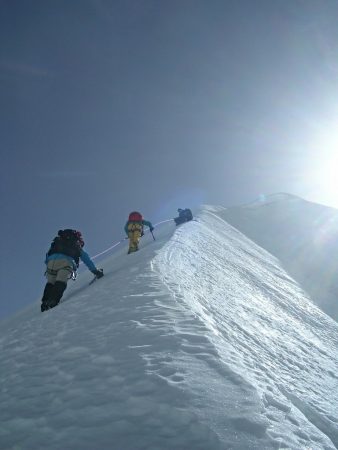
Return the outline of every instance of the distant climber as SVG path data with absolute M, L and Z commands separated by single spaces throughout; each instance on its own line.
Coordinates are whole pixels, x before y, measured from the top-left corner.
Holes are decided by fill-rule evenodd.
M 191 210 L 187 208 L 185 209 L 178 208 L 179 217 L 174 218 L 174 220 L 176 224 L 177 225 L 181 224 L 185 222 L 190 221 L 194 218 L 193 217 Z
M 138 251 L 138 247 L 141 236 L 143 236 L 144 232 L 143 230 L 144 226 L 148 226 L 151 232 L 155 229 L 150 222 L 143 219 L 142 215 L 139 212 L 135 211 L 130 213 L 128 220 L 125 225 L 124 229 L 129 239 L 129 247 L 128 254 Z
M 47 266 L 46 275 L 47 279 L 47 283 L 44 290 L 41 307 L 42 312 L 54 307 L 59 303 L 66 288 L 68 280 L 74 276 L 79 265 L 79 260 L 83 261 L 88 268 L 97 278 L 101 278 L 104 274 L 102 269 L 98 270 L 88 255 L 83 249 L 84 243 L 81 232 L 70 229 L 58 230 L 58 236 L 54 238 L 50 248 L 46 255 L 45 262 Z

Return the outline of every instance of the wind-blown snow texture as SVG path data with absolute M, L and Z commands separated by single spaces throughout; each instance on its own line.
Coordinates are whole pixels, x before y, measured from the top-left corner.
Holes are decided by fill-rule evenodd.
M 271 253 L 279 259 L 292 277 L 301 284 L 316 304 L 338 322 L 338 210 L 318 204 L 306 201 L 298 197 L 288 194 L 274 194 L 262 198 L 258 201 L 252 204 L 224 209 L 222 214 L 223 218 L 259 245 Z
M 1 362 L 0 383 L 0 449 L 114 449 L 118 450 L 201 449 L 338 449 L 337 369 L 338 325 L 309 300 L 301 288 L 282 268 L 279 261 L 224 221 L 224 208 L 204 207 L 195 220 L 176 228 L 171 222 L 157 229 L 157 242 L 145 236 L 140 252 L 127 256 L 123 247 L 103 263 L 106 276 L 89 287 L 90 273 L 83 273 L 66 294 L 63 302 L 56 308 L 40 315 L 38 303 L 3 324 L 0 339 Z

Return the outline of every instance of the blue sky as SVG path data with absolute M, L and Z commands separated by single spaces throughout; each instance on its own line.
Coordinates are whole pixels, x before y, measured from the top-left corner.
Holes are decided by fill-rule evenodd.
M 177 207 L 195 207 L 201 203 L 229 205 L 248 202 L 263 194 L 284 191 L 332 206 L 338 207 L 338 195 L 335 183 L 337 162 L 338 76 L 338 5 L 336 1 L 292 0 L 181 1 L 37 0 L 30 2 L 2 0 L 0 9 L 1 237 L 1 297 L 0 318 L 12 313 L 40 297 L 44 284 L 44 255 L 58 228 L 71 227 L 83 231 L 87 250 L 93 255 L 123 237 L 123 226 L 130 210 L 138 209 L 151 221 L 174 217 Z

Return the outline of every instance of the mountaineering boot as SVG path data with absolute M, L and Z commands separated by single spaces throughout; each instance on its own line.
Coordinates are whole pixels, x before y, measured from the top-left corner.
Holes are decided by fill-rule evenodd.
M 48 307 L 50 297 L 54 288 L 54 285 L 50 283 L 47 283 L 45 286 L 43 296 L 41 302 L 41 312 L 42 312 L 49 309 L 49 305 Z
M 104 276 L 103 269 L 97 269 L 91 272 L 95 275 L 95 277 L 98 279 L 102 278 Z
M 50 295 L 48 304 L 49 308 L 52 308 L 58 305 L 67 286 L 67 284 L 63 282 L 59 281 L 56 281 L 53 287 L 53 289 L 51 295 Z

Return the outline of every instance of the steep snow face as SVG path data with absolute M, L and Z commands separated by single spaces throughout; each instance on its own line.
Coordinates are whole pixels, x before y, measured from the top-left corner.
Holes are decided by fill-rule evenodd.
M 249 240 L 222 220 L 223 208 L 208 207 L 200 216 L 199 222 L 180 229 L 155 259 L 155 265 L 163 280 L 179 303 L 183 303 L 209 331 L 204 334 L 217 350 L 219 364 L 217 370 L 221 385 L 228 385 L 222 389 L 216 389 L 208 376 L 202 377 L 194 372 L 189 374 L 193 385 L 205 395 L 211 410 L 203 410 L 206 420 L 212 422 L 226 444 L 230 429 L 239 432 L 251 432 L 272 437 L 284 448 L 333 448 L 327 439 L 319 436 L 319 429 L 338 447 L 338 401 L 334 393 L 337 389 L 337 324 L 312 305 L 301 289 L 283 270 L 277 260 Z M 187 351 L 182 344 L 182 352 L 195 353 L 200 359 L 208 360 L 208 356 L 189 337 L 189 330 L 179 330 L 186 341 Z M 236 389 L 248 391 L 242 396 Z M 261 400 L 261 411 L 255 400 Z M 213 397 L 210 403 L 210 389 Z M 222 417 L 225 408 L 227 413 Z
M 263 197 L 258 201 L 248 205 L 224 209 L 220 216 L 259 245 L 277 257 L 291 276 L 296 279 L 311 297 L 314 302 L 338 322 L 338 210 L 306 201 L 298 197 L 287 194 L 276 194 Z
M 170 223 L 156 229 L 156 241 L 145 235 L 139 253 L 128 255 L 123 247 L 103 263 L 106 276 L 89 287 L 90 274 L 84 272 L 68 290 L 63 302 L 56 308 L 41 315 L 38 304 L 3 324 L 0 336 L 0 449 L 94 449 L 155 450 L 162 449 L 203 450 L 288 448 L 293 449 L 338 449 L 337 370 L 338 327 L 336 323 L 312 304 L 301 289 L 283 270 L 277 260 L 223 220 L 224 208 L 205 207 L 195 220 L 176 228 Z

